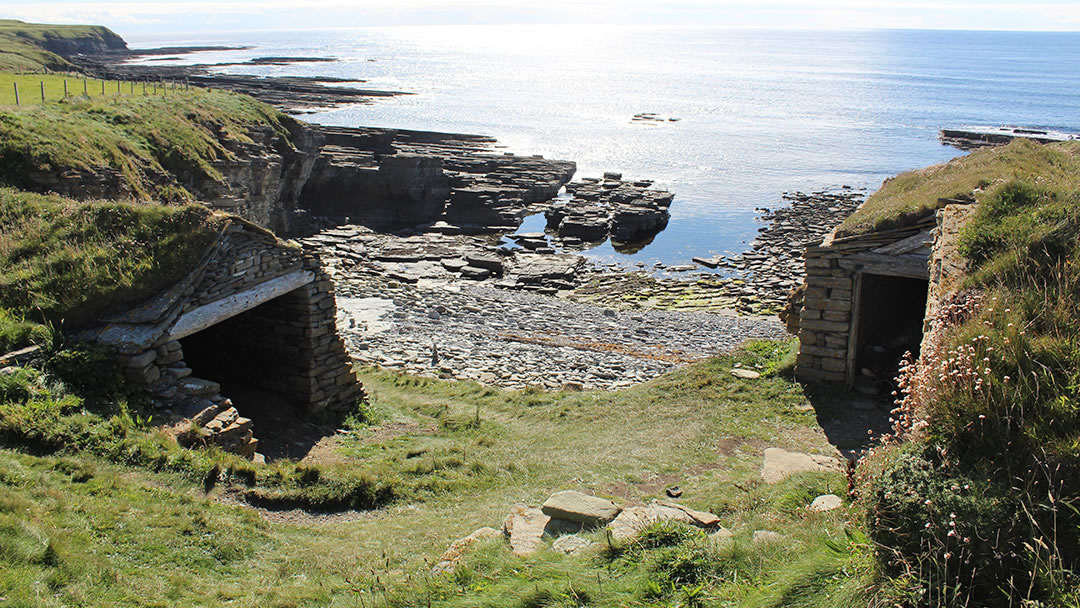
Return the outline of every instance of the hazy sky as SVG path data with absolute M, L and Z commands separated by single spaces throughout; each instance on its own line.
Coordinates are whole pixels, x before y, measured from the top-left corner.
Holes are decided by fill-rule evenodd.
M 528 23 L 685 24 L 821 29 L 890 28 L 1039 30 L 1080 31 L 1080 0 L 813 0 L 529 0 L 351 0 L 185 0 L 173 1 L 143 0 L 0 0 L 0 16 L 40 22 L 105 24 L 122 35 L 176 32 L 259 30 L 425 24 Z

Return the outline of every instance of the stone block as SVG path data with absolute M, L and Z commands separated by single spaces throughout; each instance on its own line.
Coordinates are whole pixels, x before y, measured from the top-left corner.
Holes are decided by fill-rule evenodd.
M 846 322 L 823 320 L 804 320 L 800 325 L 801 328 L 813 330 L 817 330 L 827 332 L 835 332 L 846 333 L 850 331 L 850 324 Z
M 822 320 L 826 321 L 843 322 L 850 322 L 850 312 L 830 311 L 824 311 L 822 314 Z
M 846 360 L 841 358 L 836 359 L 832 358 L 823 358 L 821 361 L 821 368 L 826 371 L 837 372 L 846 372 L 847 368 Z
M 844 373 L 824 370 L 819 368 L 809 367 L 800 367 L 796 368 L 796 375 L 803 379 L 831 382 L 842 382 L 846 378 Z
M 822 312 L 819 310 L 811 310 L 804 308 L 800 314 L 800 320 L 818 320 L 822 318 Z
M 801 332 L 799 336 L 800 343 L 805 346 L 806 345 L 813 345 L 817 344 L 818 340 L 818 334 L 815 332 L 811 332 Z
M 814 356 L 809 354 L 802 354 L 800 353 L 797 357 L 796 361 L 796 365 L 800 367 L 816 367 L 816 360 Z
M 852 306 L 852 303 L 850 299 L 829 299 L 824 300 L 824 304 L 820 309 L 827 311 L 842 311 L 846 312 L 851 310 Z
M 832 299 L 839 300 L 845 300 L 852 301 L 853 292 L 850 290 L 836 289 L 830 289 L 829 292 L 828 297 Z
M 158 355 L 155 349 L 151 349 L 126 359 L 125 366 L 130 369 L 141 370 L 154 363 Z
M 829 297 L 830 293 L 830 289 L 823 287 L 807 287 L 805 293 L 805 298 L 825 298 Z
M 808 354 L 824 358 L 842 359 L 847 356 L 846 350 L 836 349 L 832 349 L 820 346 L 807 345 L 804 343 L 801 348 L 800 353 L 804 354 Z
M 852 279 L 845 273 L 840 277 L 814 277 L 813 282 L 808 279 L 807 283 L 808 287 L 815 287 L 833 289 L 848 290 L 852 290 Z

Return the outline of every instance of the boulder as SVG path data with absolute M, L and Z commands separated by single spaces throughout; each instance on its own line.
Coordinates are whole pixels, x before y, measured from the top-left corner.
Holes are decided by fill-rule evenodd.
M 534 553 L 541 545 L 543 536 L 551 518 L 539 509 L 523 504 L 516 504 L 512 508 L 510 513 L 504 521 L 502 531 L 509 539 L 512 551 L 515 555 L 524 556 Z
M 471 280 L 485 280 L 491 276 L 491 271 L 485 268 L 476 267 L 469 265 L 461 268 L 460 272 L 462 277 Z
M 542 511 L 548 516 L 592 526 L 599 526 L 607 524 L 616 518 L 621 509 L 611 501 L 570 490 L 555 493 L 542 505 Z
M 486 269 L 497 275 L 501 275 L 503 271 L 503 263 L 497 255 L 493 254 L 487 254 L 475 253 L 465 255 L 465 260 L 469 266 Z
M 654 501 L 648 505 L 629 507 L 623 510 L 608 526 L 614 539 L 622 541 L 634 538 L 645 528 L 654 523 L 662 521 L 677 521 L 698 527 L 707 528 L 718 528 L 720 519 L 713 514 L 694 510 L 679 504 L 666 501 Z

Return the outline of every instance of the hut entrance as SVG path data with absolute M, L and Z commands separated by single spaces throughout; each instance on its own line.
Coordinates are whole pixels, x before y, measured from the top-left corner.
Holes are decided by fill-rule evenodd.
M 926 308 L 928 281 L 924 279 L 863 273 L 859 280 L 851 348 L 848 353 L 853 359 L 851 379 L 856 389 L 863 393 L 889 397 L 895 389 L 895 380 L 901 360 L 906 352 L 918 357 Z
M 290 332 L 300 332 L 289 323 L 295 316 L 293 299 L 303 296 L 296 292 L 290 292 L 180 339 L 184 360 L 194 376 L 221 384 L 221 393 L 232 401 L 240 415 L 252 419 L 254 436 L 260 440 L 260 452 L 271 458 L 291 455 L 287 428 L 295 425 L 302 409 L 284 390 L 283 382 L 295 379 L 301 347 L 298 336 L 290 336 Z

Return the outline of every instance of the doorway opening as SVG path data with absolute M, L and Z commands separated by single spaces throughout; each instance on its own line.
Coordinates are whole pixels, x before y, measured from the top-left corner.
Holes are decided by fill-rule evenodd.
M 927 279 L 871 274 L 861 275 L 853 338 L 853 385 L 862 393 L 888 398 L 896 388 L 895 380 L 904 354 L 910 352 L 913 358 L 918 357 L 922 337 L 928 287 Z

